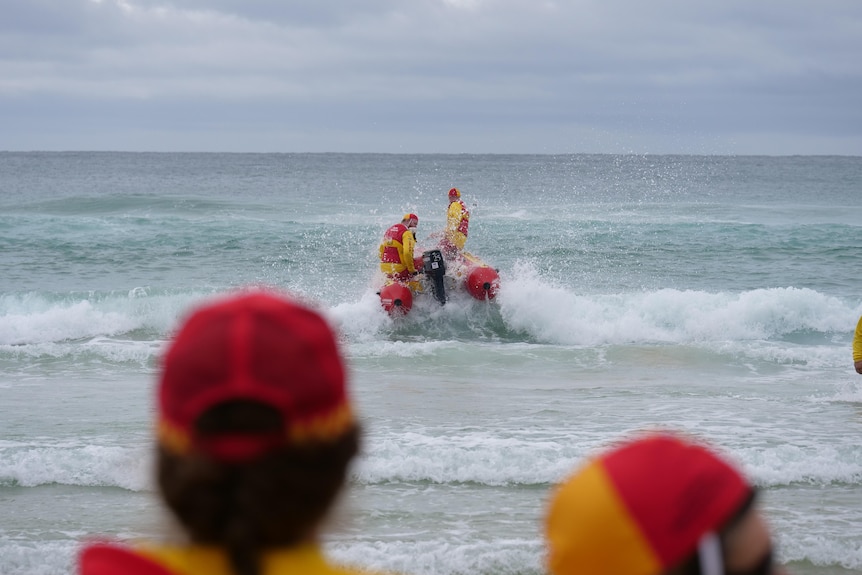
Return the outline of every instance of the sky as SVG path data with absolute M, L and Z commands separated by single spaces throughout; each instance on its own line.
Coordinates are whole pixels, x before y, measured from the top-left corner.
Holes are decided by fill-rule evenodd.
M 776 155 L 862 155 L 862 0 L 0 0 L 0 151 L 64 150 L 262 152 L 315 152 L 555 154 L 584 153 Z

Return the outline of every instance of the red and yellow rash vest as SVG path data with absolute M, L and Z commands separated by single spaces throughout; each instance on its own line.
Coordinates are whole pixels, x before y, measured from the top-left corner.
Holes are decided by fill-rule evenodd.
M 383 240 L 379 247 L 380 263 L 380 270 L 389 275 L 403 274 L 405 271 L 411 274 L 415 271 L 413 255 L 415 244 L 415 238 L 412 231 L 403 224 L 399 223 L 392 226 L 385 232 Z
M 127 575 L 196 575 L 204 573 L 208 575 L 235 575 L 223 550 L 211 547 L 193 546 L 130 548 L 112 545 L 97 545 L 84 550 L 79 563 L 79 575 L 106 575 L 120 573 Z M 367 571 L 335 566 L 327 562 L 317 544 L 308 544 L 266 552 L 262 558 L 262 575 L 375 575 Z
M 467 239 L 470 214 L 465 204 L 460 199 L 450 202 L 447 213 L 447 224 L 445 234 L 445 240 L 450 244 L 458 248 L 459 250 L 463 248 Z

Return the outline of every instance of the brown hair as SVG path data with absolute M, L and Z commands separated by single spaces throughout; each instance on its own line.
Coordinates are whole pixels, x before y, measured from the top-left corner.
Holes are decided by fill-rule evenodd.
M 304 445 L 283 445 L 256 459 L 241 463 L 223 463 L 201 453 L 179 455 L 159 446 L 157 467 L 158 483 L 163 498 L 195 543 L 219 546 L 225 549 L 232 567 L 238 575 L 259 575 L 261 552 L 270 548 L 297 544 L 311 535 L 324 517 L 345 482 L 348 465 L 359 450 L 360 431 L 356 424 L 334 441 Z M 197 431 L 204 435 L 215 435 L 229 431 L 272 433 L 283 425 L 276 409 L 257 402 L 233 401 L 219 405 L 205 413 L 196 424 Z

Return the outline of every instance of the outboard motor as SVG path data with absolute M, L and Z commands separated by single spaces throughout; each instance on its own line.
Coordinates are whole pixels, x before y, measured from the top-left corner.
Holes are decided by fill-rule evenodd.
M 447 298 L 445 293 L 444 278 L 446 269 L 442 253 L 439 249 L 425 251 L 423 254 L 423 271 L 431 284 L 434 297 L 441 305 L 445 304 Z

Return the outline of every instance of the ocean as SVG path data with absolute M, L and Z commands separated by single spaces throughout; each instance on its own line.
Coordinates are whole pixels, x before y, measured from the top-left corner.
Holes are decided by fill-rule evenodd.
M 157 537 L 174 530 L 154 491 L 152 472 L 153 389 L 160 353 L 186 311 L 202 301 L 250 284 L 278 287 L 317 305 L 339 331 L 366 440 L 345 494 L 327 528 L 325 548 L 338 561 L 416 575 L 537 575 L 543 573 L 542 519 L 551 488 L 592 453 L 626 435 L 649 429 L 674 429 L 710 441 L 756 484 L 776 537 L 778 558 L 792 573 L 814 575 L 862 573 L 862 379 L 852 368 L 851 338 L 862 309 L 862 158 L 597 155 L 456 155 L 48 153 L 0 153 L 0 575 L 73 574 L 76 551 L 97 536 L 123 540 Z M 377 247 L 384 230 L 408 211 L 419 214 L 419 247 L 444 226 L 447 190 L 457 185 L 472 213 L 468 250 L 500 270 L 501 291 L 492 303 L 454 297 L 444 306 L 422 298 L 407 317 L 394 320 L 381 310 L 378 299 Z

